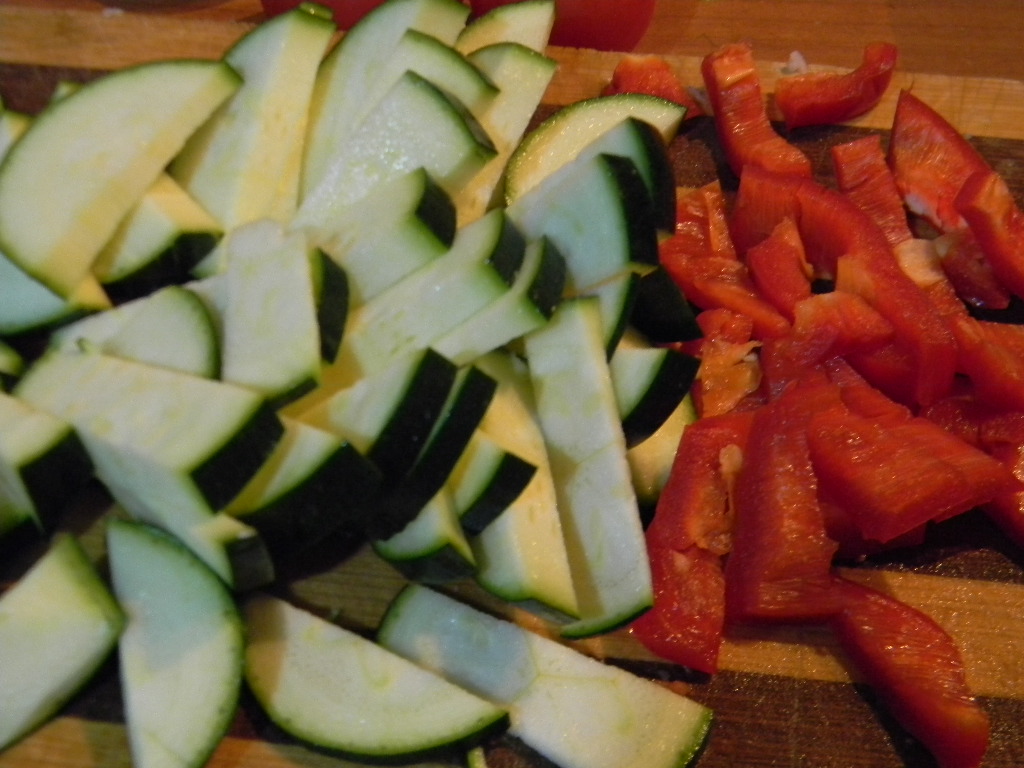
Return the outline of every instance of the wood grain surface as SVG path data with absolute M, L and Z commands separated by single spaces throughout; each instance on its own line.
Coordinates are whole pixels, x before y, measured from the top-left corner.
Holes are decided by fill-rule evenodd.
M 761 73 L 769 90 L 790 50 L 801 49 L 815 64 L 853 66 L 865 41 L 888 38 L 902 47 L 903 65 L 892 88 L 876 111 L 848 126 L 795 132 L 789 137 L 813 155 L 817 176 L 828 181 L 827 146 L 890 125 L 897 88 L 908 87 L 952 120 L 1010 181 L 1020 199 L 1024 191 L 1024 65 L 1020 56 L 1023 2 L 829 2 L 708 0 L 689 2 L 664 0 L 641 48 L 665 53 L 686 83 L 699 86 L 699 57 L 720 43 L 748 38 L 764 60 Z M 723 647 L 722 672 L 709 680 L 660 661 L 622 632 L 578 643 L 580 650 L 679 687 L 716 710 L 716 723 L 699 768 L 892 768 L 936 765 L 890 718 L 846 665 L 829 633 L 818 628 L 773 628 L 734 632 Z M 1024 552 L 1006 542 L 983 516 L 969 513 L 934 529 L 924 547 L 860 564 L 846 572 L 931 614 L 959 641 L 967 663 L 970 682 L 993 720 L 993 737 L 985 768 L 1021 768 L 1024 756 Z M 0 0 L 0 95 L 9 107 L 35 113 L 60 79 L 87 80 L 108 70 L 147 60 L 180 56 L 215 57 L 259 20 L 254 0 L 168 4 L 136 2 L 130 12 L 86 0 Z M 113 663 L 57 719 L 0 756 L 0 768 L 127 768 L 130 763 Z M 282 593 L 335 616 L 345 625 L 370 632 L 403 580 L 366 550 L 344 537 L 326 543 L 308 558 L 282 573 Z M 243 698 L 233 729 L 211 760 L 210 768 L 343 768 L 354 764 L 298 745 L 267 722 L 253 702 Z M 620 54 L 552 48 L 561 68 L 546 98 L 547 110 L 599 92 Z M 720 174 L 728 188 L 732 182 L 713 146 L 710 120 L 689 121 L 672 148 L 678 183 L 691 187 Z M 102 558 L 101 524 L 107 501 L 98 491 L 68 511 L 65 525 L 80 534 L 95 557 Z M 543 768 L 548 764 L 512 741 L 500 737 L 487 746 L 495 767 Z M 32 547 L 0 556 L 0 585 L 14 581 L 39 551 Z M 503 607 L 467 583 L 452 588 L 464 598 L 540 629 L 529 615 Z

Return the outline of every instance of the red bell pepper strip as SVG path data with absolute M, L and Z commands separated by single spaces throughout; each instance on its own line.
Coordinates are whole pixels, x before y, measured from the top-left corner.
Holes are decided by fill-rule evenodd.
M 890 245 L 895 246 L 913 237 L 908 221 L 907 212 L 892 174 L 886 162 L 879 134 L 872 134 L 859 139 L 834 146 L 830 151 L 838 188 L 842 192 L 878 224 Z
M 954 202 L 957 211 L 967 223 L 995 277 L 1014 295 L 1024 298 L 1024 213 L 1017 205 L 1011 192 L 1003 179 L 995 171 L 980 171 L 968 177 L 959 191 Z
M 977 397 L 992 406 L 1010 410 L 1024 410 L 1024 326 L 987 322 L 964 316 L 953 320 L 953 326 L 958 345 L 958 366 L 967 376 Z
M 943 768 L 976 768 L 981 765 L 990 734 L 989 718 L 970 692 L 961 655 L 955 642 L 939 624 L 921 612 L 880 592 L 842 579 L 837 590 L 842 596 L 842 609 L 831 623 L 842 649 L 903 727 L 929 749 Z
M 696 317 L 702 332 L 702 339 L 689 347 L 701 360 L 697 378 L 692 389 L 696 411 L 702 418 L 724 414 L 734 410 L 759 392 L 762 377 L 760 365 L 753 352 L 758 345 L 752 338 L 753 325 L 749 318 L 726 309 L 719 308 L 702 312 Z
M 899 95 L 889 142 L 887 159 L 905 204 L 911 211 L 924 217 L 942 232 L 953 232 L 965 229 L 966 223 L 955 205 L 956 196 L 964 183 L 974 172 L 990 170 L 988 164 L 978 151 L 939 113 L 905 89 Z
M 808 431 L 808 442 L 815 472 L 821 485 L 831 497 L 844 504 L 864 537 L 884 543 L 915 529 L 926 522 L 944 519 L 971 509 L 1015 487 L 1015 480 L 1001 463 L 924 418 L 911 416 L 902 421 L 874 419 L 834 408 L 815 415 Z
M 746 250 L 745 260 L 755 287 L 762 297 L 766 299 L 788 319 L 792 322 L 796 304 L 812 294 L 811 272 L 797 226 L 792 218 L 784 218 L 773 230 L 766 239 Z
M 655 96 L 678 104 L 686 108 L 685 118 L 689 119 L 703 114 L 703 110 L 695 98 L 683 85 L 675 71 L 664 57 L 652 54 L 640 54 L 633 53 L 623 55 L 614 68 L 611 79 L 602 92 L 603 96 L 621 93 L 637 93 Z
M 730 168 L 738 176 L 747 165 L 753 165 L 780 173 L 788 173 L 809 177 L 812 172 L 811 161 L 801 150 L 777 133 L 769 120 L 759 77 L 750 45 L 736 43 L 721 47 L 703 59 L 701 70 L 713 113 L 717 133 Z
M 939 237 L 932 241 L 940 253 L 940 264 L 959 298 L 965 303 L 978 308 L 997 309 L 1006 309 L 1010 303 L 1010 292 L 995 276 L 978 243 L 969 230 Z
M 751 411 L 698 420 L 684 431 L 667 483 L 659 498 L 654 517 L 646 532 L 654 591 L 654 606 L 631 625 L 630 631 L 644 646 L 661 657 L 709 674 L 717 671 L 725 617 L 725 587 L 722 558 L 732 547 L 731 487 L 753 417 Z
M 898 59 L 898 48 L 891 43 L 875 42 L 865 46 L 860 66 L 848 72 L 815 72 L 785 77 L 778 80 L 775 89 L 775 102 L 789 129 L 813 125 L 828 125 L 847 121 L 866 113 L 878 104 L 891 81 Z
M 985 418 L 979 419 L 978 438 L 981 445 L 993 456 L 1003 462 L 1019 481 L 1024 482 L 1024 413 L 1018 411 L 990 414 Z M 1019 545 L 1024 546 L 1024 486 L 1019 490 L 1010 491 L 995 498 L 983 506 L 983 510 L 1010 539 Z
M 728 623 L 813 621 L 827 617 L 837 609 L 831 567 L 837 544 L 827 537 L 807 440 L 807 427 L 816 411 L 839 405 L 838 389 L 821 376 L 792 383 L 782 394 L 755 412 L 742 464 L 735 484 L 733 546 L 726 563 L 726 614 Z

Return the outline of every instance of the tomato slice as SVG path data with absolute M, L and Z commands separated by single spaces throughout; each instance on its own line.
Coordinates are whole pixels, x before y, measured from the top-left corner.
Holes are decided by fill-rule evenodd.
M 703 109 L 687 88 L 685 88 L 675 71 L 664 57 L 653 54 L 625 54 L 616 65 L 609 83 L 602 91 L 603 95 L 610 95 L 618 93 L 639 93 L 655 96 L 676 103 L 686 108 L 685 118 L 689 119 L 703 114 Z
M 753 165 L 781 173 L 788 173 L 809 177 L 812 171 L 810 160 L 801 150 L 777 133 L 768 118 L 765 102 L 751 47 L 745 43 L 724 45 L 703 59 L 701 70 L 714 116 L 717 133 L 729 165 L 735 174 L 740 175 L 745 166 Z
M 827 537 L 807 440 L 807 427 L 816 411 L 839 405 L 838 389 L 821 376 L 792 383 L 782 394 L 755 412 L 734 494 L 733 548 L 726 562 L 726 613 L 728 622 L 772 621 L 777 622 L 819 620 L 832 614 L 838 605 L 832 590 L 832 562 L 837 544 Z
M 965 229 L 967 223 L 956 207 L 955 199 L 964 182 L 975 172 L 989 170 L 988 164 L 977 150 L 943 117 L 931 107 L 908 91 L 902 90 L 898 99 L 890 139 L 887 159 L 906 205 L 911 211 L 924 217 L 943 233 Z
M 942 768 L 975 768 L 981 765 L 990 734 L 990 719 L 971 694 L 967 683 L 963 661 L 956 643 L 942 627 L 922 612 L 882 593 L 842 579 L 837 590 L 842 595 L 842 608 L 832 622 L 838 641 L 846 654 L 880 696 L 882 702 L 905 728 L 932 752 Z
M 775 101 L 788 128 L 834 124 L 853 119 L 869 111 L 877 105 L 890 83 L 898 60 L 898 48 L 891 43 L 877 42 L 865 45 L 860 66 L 846 73 L 832 72 L 815 72 L 781 78 L 776 84 Z
M 913 237 L 907 218 L 907 213 L 894 178 L 886 162 L 880 136 L 875 133 L 862 138 L 834 146 L 831 153 L 838 189 L 870 216 L 880 228 L 890 244 L 895 246 Z
M 995 277 L 1012 293 L 1019 297 L 1024 296 L 1024 261 L 1021 257 L 1024 252 L 1024 214 L 1018 206 L 1005 181 L 995 171 L 980 171 L 968 177 L 955 198 L 955 207 L 967 223 Z

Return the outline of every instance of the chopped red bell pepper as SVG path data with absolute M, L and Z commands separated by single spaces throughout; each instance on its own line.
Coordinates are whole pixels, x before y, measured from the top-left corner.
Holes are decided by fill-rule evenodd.
M 920 611 L 880 592 L 844 579 L 839 581 L 838 591 L 842 597 L 842 608 L 833 620 L 832 625 L 842 649 L 903 727 L 929 749 L 943 768 L 978 768 L 987 748 L 990 729 L 989 717 L 969 691 L 962 656 L 955 642 L 941 626 Z
M 971 509 L 1016 486 L 1013 477 L 1001 463 L 924 418 L 911 416 L 902 421 L 869 418 L 847 410 L 833 408 L 815 415 L 807 433 L 814 468 L 820 484 L 832 498 L 845 505 L 864 538 L 885 542 L 907 533 L 927 522 L 944 519 Z
M 891 43 L 875 42 L 865 46 L 861 62 L 858 67 L 848 72 L 814 72 L 780 78 L 775 86 L 775 102 L 789 129 L 814 125 L 830 125 L 850 120 L 868 112 L 878 104 L 891 81 L 898 59 L 898 48 Z
M 727 622 L 773 621 L 778 622 L 819 620 L 832 614 L 838 605 L 831 588 L 833 581 L 831 566 L 837 545 L 826 536 L 823 512 L 817 498 L 817 485 L 807 441 L 807 428 L 815 413 L 840 405 L 837 389 L 823 375 L 792 383 L 782 394 L 755 412 L 741 468 L 735 484 L 733 546 L 725 565 Z
M 793 321 L 795 305 L 812 294 L 811 272 L 797 226 L 793 219 L 787 217 L 776 226 L 767 238 L 748 249 L 744 257 L 755 287 L 762 297 L 766 299 L 789 320 Z
M 737 43 L 723 46 L 704 58 L 701 69 L 714 117 L 717 133 L 730 168 L 739 176 L 746 165 L 753 165 L 780 173 L 787 173 L 810 177 L 812 170 L 811 161 L 802 151 L 779 134 L 769 120 L 764 95 L 750 45 Z
M 933 240 L 940 253 L 940 264 L 959 298 L 965 303 L 978 308 L 997 309 L 1006 309 L 1010 303 L 1010 293 L 1002 283 L 996 278 L 977 241 L 969 230 L 943 236 Z
M 967 223 L 995 277 L 1014 295 L 1024 298 L 1024 212 L 1018 206 L 1005 181 L 994 170 L 976 172 L 966 179 L 955 198 L 955 207 Z
M 664 57 L 653 54 L 644 54 L 630 53 L 622 56 L 614 68 L 610 82 L 602 91 L 603 96 L 621 93 L 637 93 L 655 96 L 678 104 L 686 108 L 685 118 L 689 119 L 703 114 L 703 110 L 695 98 L 683 85 L 676 72 Z
M 1013 325 L 983 321 L 965 316 L 953 320 L 953 325 L 958 347 L 958 367 L 967 375 L 977 397 L 992 406 L 1012 410 L 1024 410 L 1024 326 Z
M 964 229 L 967 225 L 955 204 L 956 196 L 967 178 L 976 172 L 989 170 L 988 164 L 978 151 L 938 112 L 905 89 L 899 95 L 889 142 L 887 159 L 906 205 L 911 211 L 924 217 L 942 232 L 952 232 Z
M 834 146 L 831 153 L 838 189 L 863 210 L 878 224 L 890 245 L 894 246 L 913 237 L 908 221 L 907 212 L 891 171 L 886 162 L 880 136 L 875 133 L 862 138 Z
M 696 318 L 702 332 L 702 339 L 689 347 L 701 360 L 697 379 L 692 389 L 696 411 L 702 418 L 724 414 L 734 410 L 759 393 L 762 377 L 760 365 L 753 352 L 759 343 L 752 340 L 753 324 L 749 317 L 721 308 L 702 311 Z

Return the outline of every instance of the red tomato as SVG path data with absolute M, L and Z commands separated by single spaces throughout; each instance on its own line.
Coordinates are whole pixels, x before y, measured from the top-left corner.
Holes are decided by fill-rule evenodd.
M 879 134 L 872 134 L 860 139 L 834 146 L 831 152 L 838 188 L 879 225 L 890 244 L 894 246 L 912 238 L 905 208 L 894 179 L 887 165 Z
M 614 69 L 610 82 L 603 90 L 603 96 L 619 93 L 638 93 L 656 96 L 686 107 L 685 118 L 693 118 L 704 113 L 696 100 L 684 86 L 674 70 L 665 58 L 651 54 L 644 55 L 630 54 L 622 57 Z
M 899 56 L 896 46 L 889 43 L 879 42 L 869 44 L 865 47 L 861 64 L 855 69 L 847 73 L 827 72 L 810 73 L 781 78 L 776 85 L 775 100 L 788 128 L 839 123 L 862 115 L 877 105 L 890 83 Z
M 841 405 L 836 387 L 822 377 L 809 377 L 788 387 L 781 395 L 755 412 L 733 496 L 734 511 L 733 548 L 726 562 L 726 615 L 730 622 L 815 620 L 827 617 L 839 607 L 831 588 L 833 580 L 831 567 L 837 544 L 827 537 L 807 441 L 807 426 L 815 412 Z
M 333 12 L 334 20 L 340 29 L 347 30 L 368 13 L 385 0 L 316 0 L 317 4 L 327 7 Z M 283 13 L 301 4 L 302 0 L 261 0 L 265 14 L 271 16 Z
M 955 204 L 956 195 L 969 176 L 974 172 L 990 170 L 987 162 L 949 122 L 933 109 L 908 91 L 902 91 L 899 96 L 890 137 L 887 159 L 907 207 L 928 220 L 941 231 L 950 232 L 964 229 L 966 224 Z
M 648 29 L 654 14 L 656 0 L 555 0 L 556 17 L 550 41 L 554 45 L 614 51 L 628 51 L 633 49 Z M 496 7 L 508 4 L 516 0 L 469 0 L 474 15 L 479 16 Z
M 810 161 L 804 153 L 777 133 L 769 120 L 758 74 L 750 46 L 745 44 L 729 44 L 703 58 L 701 71 L 713 112 L 717 133 L 728 163 L 735 174 L 740 175 L 746 165 L 752 165 L 772 171 L 810 177 L 812 169 Z
M 963 662 L 955 642 L 934 620 L 917 610 L 879 592 L 841 579 L 838 587 L 842 595 L 842 608 L 832 623 L 842 648 L 900 723 L 929 749 L 943 768 L 978 768 L 986 751 L 990 729 L 988 716 L 972 696 L 968 687 Z

